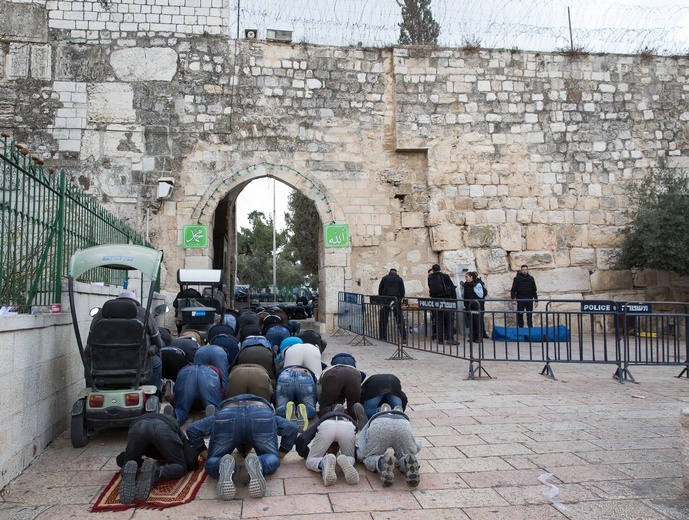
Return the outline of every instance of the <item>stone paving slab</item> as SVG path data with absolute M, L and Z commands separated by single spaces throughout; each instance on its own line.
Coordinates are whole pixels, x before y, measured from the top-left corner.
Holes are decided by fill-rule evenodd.
M 383 489 L 377 476 L 356 464 L 362 479 L 358 485 L 348 485 L 341 477 L 333 487 L 324 488 L 320 475 L 306 469 L 304 462 L 294 451 L 286 456 L 277 472 L 267 478 L 267 496 L 260 500 L 248 497 L 248 478 L 240 460 L 236 500 L 224 502 L 217 499 L 215 479 L 208 478 L 193 503 L 160 511 L 135 509 L 114 513 L 88 513 L 88 509 L 109 482 L 117 468 L 114 458 L 126 444 L 126 430 L 100 431 L 84 449 L 72 449 L 68 431 L 61 435 L 20 475 L 0 492 L 0 518 L 11 520 L 58 520 L 90 517 L 97 520 L 186 519 L 276 519 L 280 518 L 350 520 L 416 520 L 423 518 L 443 520 L 626 519 L 689 519 L 689 497 L 683 490 L 679 449 L 679 416 L 689 401 L 689 380 L 674 377 L 681 371 L 676 367 L 633 367 L 631 371 L 639 384 L 621 384 L 612 378 L 613 366 L 553 364 L 556 380 L 540 376 L 540 364 L 495 362 L 483 364 L 492 378 L 468 379 L 468 362 L 424 352 L 407 351 L 414 360 L 389 360 L 396 348 L 385 344 L 351 345 L 353 336 L 329 336 L 325 360 L 340 352 L 350 352 L 357 358 L 359 367 L 369 374 L 389 372 L 399 375 L 409 399 L 408 411 L 415 433 L 425 445 L 420 454 L 422 480 L 418 488 L 409 488 L 399 472 L 392 487 Z

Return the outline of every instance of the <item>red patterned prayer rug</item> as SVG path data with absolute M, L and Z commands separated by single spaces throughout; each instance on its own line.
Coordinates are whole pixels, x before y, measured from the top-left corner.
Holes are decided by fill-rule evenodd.
M 125 505 L 120 502 L 119 490 L 122 475 L 118 471 L 90 509 L 91 512 L 112 511 L 119 511 L 134 507 L 139 507 L 155 509 L 162 509 L 187 503 L 194 499 L 207 475 L 201 462 L 201 466 L 197 471 L 189 472 L 183 477 L 177 480 L 160 480 L 145 502 L 136 500 L 130 505 Z

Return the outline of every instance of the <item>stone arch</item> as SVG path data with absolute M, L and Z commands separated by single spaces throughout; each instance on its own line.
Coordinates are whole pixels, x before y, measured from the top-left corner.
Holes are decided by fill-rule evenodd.
M 213 227 L 216 210 L 221 202 L 228 198 L 233 202 L 248 183 L 259 178 L 273 178 L 302 193 L 314 202 L 322 225 L 333 223 L 346 223 L 346 216 L 328 188 L 310 173 L 304 173 L 289 166 L 262 162 L 233 170 L 229 176 L 222 178 L 222 172 L 215 183 L 210 184 L 192 211 L 191 221 Z M 345 280 L 351 280 L 351 265 L 349 261 L 343 261 L 343 252 L 350 251 L 341 249 L 336 253 L 332 253 L 325 248 L 322 232 L 319 237 L 319 313 L 318 320 L 322 322 L 325 330 L 330 330 L 336 327 L 337 303 L 337 294 L 345 285 Z M 236 215 L 232 214 L 235 224 L 236 233 Z

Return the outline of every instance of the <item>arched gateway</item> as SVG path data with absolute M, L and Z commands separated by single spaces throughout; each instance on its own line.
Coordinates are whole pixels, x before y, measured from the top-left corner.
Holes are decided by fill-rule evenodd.
M 329 224 L 346 224 L 345 215 L 325 186 L 312 175 L 285 165 L 262 162 L 239 168 L 218 176 L 199 200 L 186 222 L 180 219 L 178 229 L 183 230 L 185 225 L 207 225 L 209 239 L 207 248 L 186 248 L 180 262 L 184 267 L 207 268 L 220 268 L 225 271 L 229 287 L 236 273 L 237 265 L 237 247 L 236 240 L 237 226 L 236 203 L 237 197 L 250 182 L 262 178 L 273 178 L 300 192 L 314 202 L 320 219 L 316 224 L 319 228 L 319 314 L 317 318 L 328 330 L 334 326 L 337 307 L 337 292 L 345 287 L 345 280 L 351 279 L 351 264 L 345 260 L 351 248 L 338 247 L 335 251 L 327 247 L 324 240 L 323 227 Z

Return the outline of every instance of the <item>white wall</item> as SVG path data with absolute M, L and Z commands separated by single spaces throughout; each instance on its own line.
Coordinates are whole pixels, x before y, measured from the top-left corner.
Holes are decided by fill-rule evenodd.
M 69 428 L 71 408 L 79 392 L 84 386 L 83 369 L 72 325 L 67 293 L 63 290 L 61 314 L 48 314 L 5 316 L 0 317 L 0 490 L 27 467 L 45 448 L 55 438 Z M 103 302 L 119 293 L 122 289 L 77 283 L 76 306 L 79 315 L 82 338 L 86 339 L 90 322 L 89 309 L 102 306 Z

